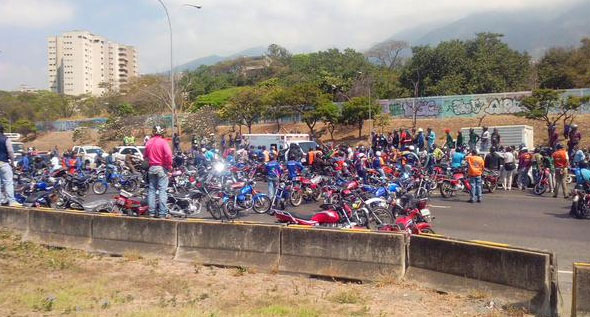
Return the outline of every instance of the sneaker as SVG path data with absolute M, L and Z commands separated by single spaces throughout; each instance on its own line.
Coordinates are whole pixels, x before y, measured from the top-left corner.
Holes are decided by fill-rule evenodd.
M 469 202 L 467 203 L 473 203 L 475 202 L 471 199 L 467 201 Z
M 481 199 L 479 199 L 478 198 L 477 203 L 481 203 Z
M 173 217 L 169 214 L 165 214 L 167 215 L 161 217 L 161 218 L 166 219 L 170 219 Z
M 11 202 L 8 204 L 10 208 L 11 207 L 23 207 L 23 205 L 15 201 L 16 202 Z

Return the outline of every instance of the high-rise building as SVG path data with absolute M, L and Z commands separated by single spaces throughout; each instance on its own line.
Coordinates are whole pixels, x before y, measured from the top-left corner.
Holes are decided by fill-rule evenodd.
M 119 91 L 122 85 L 126 83 L 133 77 L 138 76 L 137 52 L 134 47 L 115 43 L 86 31 L 71 31 L 58 36 L 48 37 L 48 54 L 49 86 L 50 90 L 61 94 L 74 95 L 89 94 L 97 96 L 102 94 L 108 89 Z

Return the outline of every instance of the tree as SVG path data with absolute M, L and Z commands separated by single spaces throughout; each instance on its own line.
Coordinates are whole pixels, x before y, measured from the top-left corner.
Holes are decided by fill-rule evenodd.
M 266 55 L 271 58 L 271 59 L 276 60 L 282 63 L 286 63 L 291 59 L 292 55 L 287 49 L 279 45 L 275 44 L 272 44 L 268 46 Z
M 381 110 L 377 102 L 373 100 L 370 103 L 368 97 L 354 97 L 350 101 L 345 103 L 342 109 L 342 123 L 349 125 L 355 125 L 358 127 L 359 137 L 360 139 L 362 136 L 362 130 L 365 120 L 369 119 L 369 108 L 373 116 L 379 114 Z
M 224 106 L 224 112 L 228 114 L 229 116 L 234 118 L 248 127 L 248 133 L 251 133 L 251 127 L 256 121 L 260 119 L 265 110 L 263 99 L 264 92 L 261 88 L 255 87 L 251 87 L 243 90 L 231 99 L 230 103 Z
M 395 40 L 391 39 L 377 44 L 372 47 L 367 51 L 366 56 L 369 58 L 373 58 L 377 60 L 381 65 L 391 70 L 398 66 L 400 62 L 400 53 L 405 49 L 409 47 L 407 42 Z
M 563 117 L 571 115 L 577 111 L 581 105 L 583 100 L 581 97 L 569 96 L 564 99 L 562 99 L 560 91 L 548 89 L 539 89 L 533 91 L 531 96 L 524 98 L 521 102 L 521 106 L 523 107 L 523 111 L 519 114 L 529 119 L 544 121 L 547 127 L 554 126 Z
M 340 109 L 336 104 L 332 103 L 323 103 L 317 110 L 317 115 L 321 117 L 323 122 L 326 126 L 329 133 L 332 141 L 334 141 L 334 134 L 336 126 L 341 120 L 341 116 Z
M 420 96 L 489 93 L 511 91 L 518 91 L 528 87 L 530 67 L 529 63 L 530 57 L 511 48 L 501 40 L 502 35 L 493 33 L 479 33 L 475 39 L 465 41 L 457 40 L 446 41 L 442 42 L 435 47 L 425 46 L 414 47 L 412 57 L 402 70 L 401 79 L 402 85 L 412 92 L 417 84 L 420 90 Z
M 15 123 L 12 130 L 13 130 L 25 136 L 31 133 L 36 133 L 37 129 L 34 123 L 28 120 L 24 119 L 20 119 Z
M 265 116 L 270 119 L 275 121 L 277 125 L 277 132 L 280 132 L 281 128 L 281 118 L 291 113 L 291 110 L 288 105 L 291 99 L 290 92 L 286 89 L 282 87 L 273 87 L 268 90 L 263 99 L 263 103 L 265 104 Z
M 323 119 L 318 111 L 321 106 L 327 103 L 331 103 L 330 96 L 322 92 L 318 87 L 311 83 L 303 83 L 295 86 L 291 89 L 288 103 L 293 112 L 299 115 L 310 131 L 310 136 L 315 139 L 315 125 Z
M 374 117 L 375 122 L 375 126 L 381 128 L 381 133 L 384 133 L 384 129 L 390 124 L 392 120 L 392 116 L 390 114 L 386 113 L 382 113 L 377 115 Z

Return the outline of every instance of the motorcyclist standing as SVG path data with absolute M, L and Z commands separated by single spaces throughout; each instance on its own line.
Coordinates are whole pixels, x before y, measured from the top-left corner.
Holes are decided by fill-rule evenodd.
M 281 167 L 279 162 L 277 162 L 275 155 L 271 154 L 269 158 L 270 160 L 265 166 L 267 174 L 268 190 L 268 194 L 272 201 L 276 193 L 276 189 L 278 185 L 280 179 L 281 173 Z

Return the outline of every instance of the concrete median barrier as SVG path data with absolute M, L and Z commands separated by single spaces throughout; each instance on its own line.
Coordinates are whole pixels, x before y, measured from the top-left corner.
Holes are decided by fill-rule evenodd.
M 406 258 L 405 239 L 404 235 L 357 231 L 309 229 L 286 227 L 281 229 L 281 252 L 279 270 L 283 272 L 362 280 L 377 280 L 385 278 L 401 279 L 404 275 Z
M 273 271 L 277 270 L 280 252 L 280 227 L 271 225 L 249 224 L 235 224 L 211 222 L 180 222 L 178 229 L 178 247 L 176 259 L 211 265 L 236 266 L 252 267 L 265 271 Z
M 28 230 L 28 224 L 29 210 L 24 208 L 0 207 L 0 227 L 4 227 L 23 233 Z
M 177 228 L 178 222 L 165 220 L 127 217 L 104 215 L 98 215 L 93 219 L 92 226 L 92 238 L 91 249 L 94 251 L 116 254 L 123 254 L 127 252 L 137 252 L 144 254 L 155 256 L 174 256 L 176 251 L 177 235 Z
M 30 240 L 49 245 L 63 247 L 82 249 L 88 249 L 92 236 L 92 229 L 91 227 L 93 215 L 87 214 L 80 212 L 70 212 L 50 210 L 29 209 L 29 219 L 28 230 L 23 238 Z
M 575 263 L 573 266 L 573 283 L 572 306 L 572 317 L 590 317 L 590 263 Z
M 477 290 L 507 299 L 510 305 L 517 307 L 523 307 L 541 316 L 550 316 L 556 314 L 556 310 L 552 290 L 553 269 L 551 265 L 552 254 L 541 251 L 527 250 L 510 247 L 506 245 L 455 240 L 441 237 L 412 236 L 409 247 L 409 268 L 407 274 L 408 279 L 418 281 L 439 288 L 455 291 L 464 291 Z

